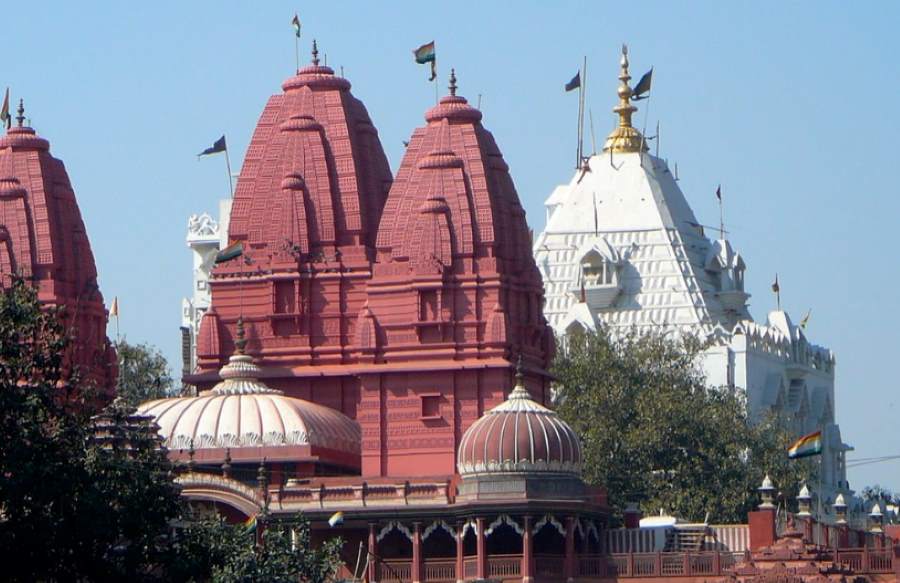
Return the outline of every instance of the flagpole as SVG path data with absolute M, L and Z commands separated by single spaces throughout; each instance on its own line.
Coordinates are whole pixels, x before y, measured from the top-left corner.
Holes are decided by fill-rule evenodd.
M 295 56 L 296 70 L 295 68 L 296 73 L 295 74 L 299 72 L 299 36 L 296 34 L 294 35 L 295 39 Z
M 589 115 L 590 129 L 592 152 L 592 156 L 596 154 L 596 144 L 594 128 L 594 124 L 592 114 L 592 109 L 588 108 Z
M 579 110 L 578 155 L 577 168 L 581 168 L 583 157 L 583 137 L 584 133 L 583 129 L 586 89 L 587 71 L 586 73 L 587 63 L 587 58 L 584 56 L 581 81 L 580 86 L 580 105 Z
M 227 141 L 226 146 L 224 151 L 225 155 L 227 172 L 229 181 L 229 189 L 230 197 L 233 198 L 234 196 L 233 180 L 232 175 L 230 160 L 230 158 L 227 147 Z
M 723 199 L 724 195 L 720 195 L 718 198 L 720 214 L 720 239 L 725 239 L 724 235 L 725 233 L 724 224 L 724 220 Z

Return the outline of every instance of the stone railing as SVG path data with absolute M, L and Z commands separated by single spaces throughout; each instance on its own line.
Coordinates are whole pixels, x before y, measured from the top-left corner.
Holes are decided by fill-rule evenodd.
M 412 580 L 412 562 L 409 560 L 400 560 L 388 559 L 377 562 L 377 577 L 378 581 L 389 581 L 408 582 Z
M 855 573 L 864 574 L 877 574 L 894 573 L 894 550 L 889 548 L 877 549 L 864 548 L 860 549 L 836 549 L 834 552 L 834 562 L 850 569 Z
M 488 578 L 495 578 L 516 577 L 521 576 L 521 567 L 522 559 L 521 555 L 494 555 L 487 558 L 487 574 Z
M 733 569 L 735 563 L 733 554 L 716 552 L 682 553 L 658 552 L 654 553 L 636 553 L 603 555 L 583 555 L 577 559 L 577 570 L 579 577 L 588 578 L 615 577 L 619 578 L 660 577 L 670 578 L 675 577 L 720 576 L 729 574 Z
M 423 580 L 431 582 L 454 582 L 457 580 L 456 573 L 456 562 L 454 557 L 447 559 L 425 559 L 423 567 Z

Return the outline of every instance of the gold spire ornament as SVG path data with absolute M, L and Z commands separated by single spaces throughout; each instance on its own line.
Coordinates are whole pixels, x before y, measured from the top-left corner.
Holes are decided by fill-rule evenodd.
M 632 116 L 638 109 L 630 103 L 633 91 L 628 82 L 631 78 L 628 69 L 629 65 L 627 47 L 623 43 L 620 63 L 621 69 L 619 77 L 620 83 L 617 91 L 619 98 L 619 104 L 612 110 L 619 115 L 619 124 L 608 136 L 603 147 L 603 152 L 630 153 L 648 151 L 646 141 L 640 132 L 632 126 Z

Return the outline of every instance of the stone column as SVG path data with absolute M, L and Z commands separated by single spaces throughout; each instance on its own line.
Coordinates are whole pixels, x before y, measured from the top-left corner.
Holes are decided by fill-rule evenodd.
M 571 516 L 566 517 L 565 550 L 564 570 L 567 583 L 573 583 L 575 576 L 575 547 L 574 530 L 575 518 Z
M 417 522 L 413 522 L 413 534 L 412 565 L 412 579 L 413 583 L 419 583 L 422 581 L 423 567 L 423 560 L 421 547 L 422 543 L 421 536 L 421 523 Z
M 373 583 L 377 582 L 376 564 L 377 550 L 376 527 L 376 523 L 369 523 L 367 563 L 368 575 L 368 580 Z
M 464 533 L 465 523 L 460 521 L 456 523 L 457 536 L 456 541 L 456 579 L 457 583 L 461 583 L 465 580 L 464 561 Z
M 532 520 L 532 516 L 524 516 L 523 536 L 522 537 L 522 549 L 523 549 L 521 570 L 523 583 L 533 583 L 534 579 L 533 568 L 534 563 L 533 558 L 533 547 Z
M 485 518 L 480 518 L 476 518 L 477 532 L 477 570 L 476 577 L 479 579 L 487 579 L 487 559 L 485 529 Z

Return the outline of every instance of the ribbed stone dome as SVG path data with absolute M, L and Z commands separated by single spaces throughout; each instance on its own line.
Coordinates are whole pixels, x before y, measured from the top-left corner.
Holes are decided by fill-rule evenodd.
M 141 404 L 137 413 L 153 417 L 168 449 L 201 449 L 284 446 L 306 446 L 350 454 L 360 455 L 361 431 L 357 423 L 336 410 L 300 399 L 288 397 L 259 381 L 260 368 L 244 352 L 243 323 L 239 321 L 237 351 L 220 370 L 221 381 L 212 389 L 195 397 L 172 398 L 156 400 Z
M 534 401 L 524 385 L 523 376 L 520 371 L 516 374 L 517 384 L 505 402 L 490 410 L 468 428 L 461 440 L 457 456 L 458 471 L 463 476 L 496 473 L 561 473 L 580 476 L 582 458 L 579 438 L 570 426 L 559 418 L 556 412 Z

